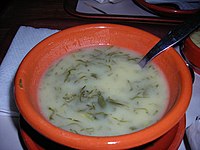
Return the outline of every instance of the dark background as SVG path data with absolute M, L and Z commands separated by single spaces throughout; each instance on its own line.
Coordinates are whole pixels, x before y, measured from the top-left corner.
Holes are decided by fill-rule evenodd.
M 49 19 L 54 18 L 54 19 L 58 18 L 62 18 L 62 19 L 71 17 L 64 11 L 63 4 L 63 0 L 1 0 L 0 5 L 0 42 L 1 44 L 3 40 L 9 31 L 11 29 L 17 26 L 28 22 L 29 21 L 36 19 Z

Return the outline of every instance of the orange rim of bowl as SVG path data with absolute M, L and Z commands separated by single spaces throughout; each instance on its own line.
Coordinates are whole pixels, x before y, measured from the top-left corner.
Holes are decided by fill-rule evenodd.
M 40 48 L 51 43 L 53 38 L 58 39 L 63 36 L 67 36 L 69 32 L 70 33 L 79 33 L 86 30 L 89 31 L 95 29 L 109 29 L 104 31 L 106 32 L 112 29 L 117 31 L 115 33 L 123 31 L 128 33 L 132 33 L 136 32 L 142 36 L 148 37 L 156 42 L 160 39 L 147 32 L 131 27 L 121 25 L 111 24 L 90 24 L 69 28 L 57 33 L 49 37 L 41 42 L 32 49 L 25 58 L 20 65 L 15 77 L 15 91 L 16 103 L 19 110 L 25 120 L 37 131 L 48 138 L 56 142 L 70 147 L 90 149 L 91 148 L 99 149 L 107 147 L 112 148 L 119 148 L 117 149 L 136 147 L 144 144 L 154 140 L 164 134 L 168 131 L 174 126 L 178 123 L 185 113 L 189 103 L 191 95 L 192 83 L 191 77 L 188 69 L 184 62 L 176 51 L 173 49 L 169 51 L 169 56 L 175 58 L 177 67 L 180 68 L 181 85 L 182 87 L 180 96 L 178 101 L 163 118 L 156 123 L 144 129 L 133 134 L 129 134 L 117 136 L 103 137 L 96 137 L 80 135 L 69 132 L 56 127 L 49 123 L 40 113 L 35 111 L 31 104 L 28 100 L 26 93 L 25 94 L 26 89 L 20 85 L 21 81 L 25 82 L 23 78 L 26 74 L 26 68 L 29 64 L 33 57 L 39 53 L 38 48 Z M 123 42 L 124 41 L 118 41 Z

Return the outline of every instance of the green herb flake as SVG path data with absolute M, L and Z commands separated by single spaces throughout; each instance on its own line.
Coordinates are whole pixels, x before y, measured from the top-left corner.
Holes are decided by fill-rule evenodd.
M 144 111 L 147 115 L 149 112 L 147 108 L 136 108 L 135 107 L 134 112 L 138 113 L 138 111 Z
M 109 97 L 108 98 L 108 102 L 114 105 L 118 106 L 122 106 L 129 107 L 127 105 L 120 102 L 116 100 L 112 99 Z
M 137 128 L 133 126 L 129 127 L 129 129 L 133 131 L 137 130 Z
M 64 71 L 68 73 L 65 75 L 64 83 L 65 82 L 66 82 L 71 74 L 72 71 L 77 70 L 73 68 L 69 70 Z
M 108 114 L 104 112 L 99 112 L 94 114 L 97 116 L 103 116 L 104 118 L 108 116 L 110 114 Z
M 144 95 L 146 95 L 145 92 L 146 91 L 141 90 L 141 91 L 136 94 L 136 95 L 131 98 L 130 99 L 130 100 L 134 100 L 140 98 L 148 98 Z
M 19 87 L 22 88 L 23 88 L 23 86 L 22 79 L 19 79 Z
M 91 128 L 83 128 L 79 131 L 84 131 L 88 133 L 89 134 L 91 134 L 95 131 L 94 128 L 90 127 Z
M 81 122 L 79 120 L 72 118 L 67 118 L 67 119 L 72 121 L 75 122 Z
M 95 115 L 91 113 L 87 112 L 89 113 L 84 113 L 83 116 L 91 121 L 93 121 L 97 119 Z
M 53 120 L 53 116 L 55 115 L 55 109 L 54 109 L 50 107 L 47 108 L 51 111 L 50 117 L 49 115 L 49 120 Z
M 96 109 L 94 104 L 92 103 L 93 104 L 89 104 L 85 105 L 90 109 L 88 110 L 95 110 Z
M 119 122 L 124 123 L 129 121 L 122 119 L 124 118 L 120 119 L 115 117 L 112 117 L 113 119 L 118 121 Z
M 101 108 L 105 108 L 106 106 L 106 102 L 104 98 L 99 91 L 98 98 L 98 104 L 99 104 Z
M 160 111 L 156 110 L 154 110 L 156 111 L 152 114 L 155 115 Z
M 127 80 L 127 82 L 129 86 L 129 91 L 133 91 L 133 88 L 131 84 L 130 80 Z
M 86 87 L 86 85 L 84 86 L 80 89 L 80 93 L 79 100 L 82 101 L 82 97 L 84 96 L 84 90 Z
M 74 133 L 79 134 L 78 131 L 77 131 L 73 129 L 69 129 L 70 132 Z
M 91 77 L 96 78 L 94 79 L 98 79 L 98 77 L 96 73 L 91 73 Z
M 73 82 L 75 83 L 80 82 L 82 80 L 87 80 L 87 77 L 84 75 L 82 76 Z

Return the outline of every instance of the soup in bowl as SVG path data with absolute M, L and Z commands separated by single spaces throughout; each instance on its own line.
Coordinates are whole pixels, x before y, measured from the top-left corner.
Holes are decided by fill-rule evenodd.
M 81 149 L 87 149 L 116 148 L 121 149 L 137 147 L 152 141 L 162 136 L 176 125 L 184 115 L 189 104 L 191 95 L 192 83 L 190 73 L 185 63 L 176 51 L 172 48 L 162 53 L 142 70 L 137 63 L 140 58 L 160 39 L 155 36 L 139 29 L 126 26 L 111 24 L 89 24 L 66 29 L 55 34 L 42 41 L 31 50 L 21 63 L 15 78 L 15 90 L 16 102 L 20 112 L 26 121 L 37 131 L 46 137 L 60 144 L 71 147 Z

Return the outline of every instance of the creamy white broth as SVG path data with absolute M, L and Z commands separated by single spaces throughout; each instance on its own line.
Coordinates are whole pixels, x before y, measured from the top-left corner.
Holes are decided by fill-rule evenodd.
M 153 65 L 148 65 L 145 69 L 141 69 L 137 64 L 139 56 L 131 51 L 126 49 L 112 46 L 101 46 L 95 47 L 85 48 L 67 55 L 58 62 L 52 65 L 42 78 L 39 89 L 39 94 L 41 110 L 49 121 L 56 126 L 68 131 L 80 134 L 94 136 L 111 136 L 131 133 L 142 129 L 154 123 L 160 119 L 165 112 L 168 102 L 168 88 L 163 74 Z

